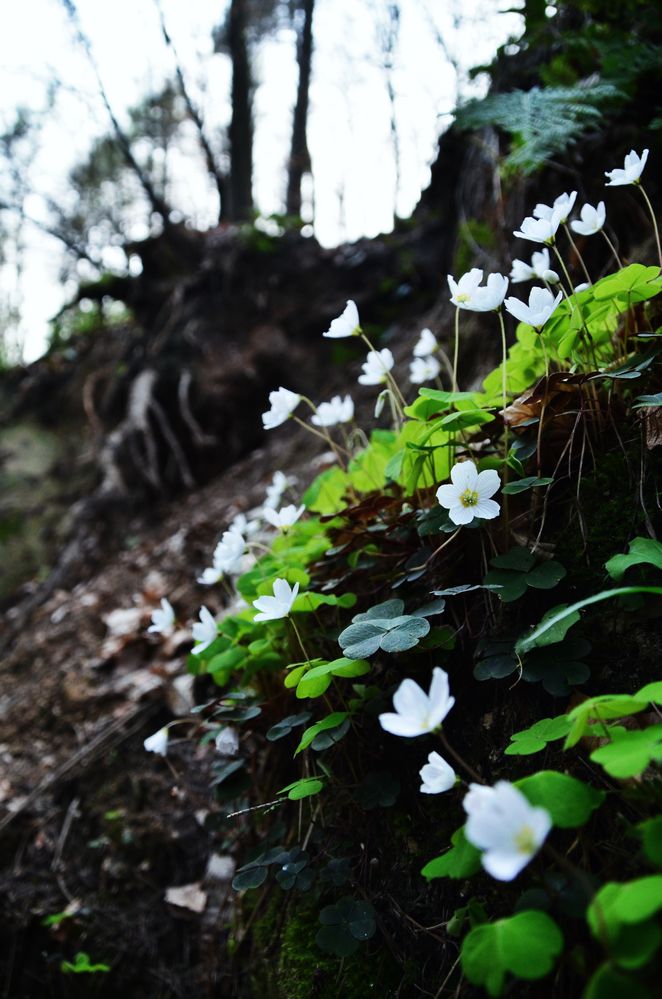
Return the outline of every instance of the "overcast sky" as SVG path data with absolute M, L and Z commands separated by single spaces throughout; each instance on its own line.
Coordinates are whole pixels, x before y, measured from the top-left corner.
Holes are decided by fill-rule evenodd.
M 390 136 L 389 107 L 374 25 L 388 0 L 317 0 L 315 12 L 315 55 L 308 135 L 315 180 L 315 235 L 326 246 L 391 229 L 395 199 L 395 173 Z M 501 0 L 400 0 L 401 26 L 394 71 L 401 156 L 401 183 L 397 198 L 398 214 L 409 215 L 427 182 L 439 132 L 449 122 L 459 83 L 461 98 L 480 91 L 481 84 L 468 84 L 466 69 L 489 61 L 498 46 L 521 31 L 521 16 L 502 11 L 517 4 Z M 62 84 L 29 179 L 35 194 L 28 202 L 29 215 L 45 219 L 44 195 L 59 199 L 67 197 L 66 177 L 71 166 L 84 157 L 94 138 L 108 131 L 108 123 L 88 62 L 75 41 L 60 0 L 23 0 L 6 13 L 0 33 L 0 127 L 10 122 L 16 106 L 42 107 L 49 79 Z M 122 122 L 127 108 L 158 87 L 172 71 L 171 55 L 163 45 L 154 0 L 77 0 L 80 18 L 91 42 L 113 108 Z M 256 94 L 255 201 L 264 215 L 282 210 L 284 175 L 297 77 L 293 34 L 286 31 L 259 48 L 255 65 L 259 85 Z M 219 128 L 229 120 L 229 59 L 212 53 L 211 30 L 223 14 L 224 0 L 162 0 L 167 22 L 193 93 L 203 109 L 209 129 Z M 40 355 L 46 343 L 49 318 L 73 292 L 57 278 L 62 253 L 56 242 L 33 229 L 25 232 L 20 336 L 27 361 Z M 215 224 L 216 199 L 194 148 L 182 150 L 171 165 L 177 189 L 171 199 L 198 227 Z M 0 287 L 13 293 L 16 277 L 11 263 L 0 270 Z M 452 60 L 460 66 L 460 77 L 440 46 L 435 34 L 440 33 Z M 143 223 L 137 220 L 134 237 L 145 235 Z

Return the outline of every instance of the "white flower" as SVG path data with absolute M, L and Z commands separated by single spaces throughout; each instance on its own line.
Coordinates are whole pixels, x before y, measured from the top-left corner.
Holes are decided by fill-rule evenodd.
M 208 586 L 217 584 L 222 578 L 224 574 L 220 568 L 214 566 L 205 568 L 202 573 L 197 579 L 197 583 Z
M 146 751 L 155 753 L 159 755 L 166 756 L 168 743 L 168 727 L 166 726 L 144 740 L 143 745 Z
M 525 323 L 539 330 L 544 326 L 562 299 L 562 293 L 558 292 L 556 296 L 547 289 L 535 287 L 530 290 L 528 305 L 513 297 L 506 299 L 504 305 L 506 310 L 518 320 Z
M 508 781 L 499 781 L 494 787 L 484 788 L 478 793 L 474 784 L 463 802 L 468 815 L 465 827 L 465 836 L 468 841 L 483 852 L 481 859 L 483 867 L 492 877 L 502 881 L 512 881 L 538 851 L 552 826 L 551 816 L 545 808 L 531 806 L 524 794 Z
M 239 737 L 236 729 L 231 726 L 226 726 L 219 731 L 215 738 L 215 745 L 216 751 L 225 756 L 231 757 L 237 754 L 239 747 Z
M 640 157 L 633 149 L 625 156 L 624 163 L 624 168 L 617 168 L 611 171 L 605 172 L 605 176 L 609 179 L 606 186 L 619 186 L 633 184 L 638 184 L 648 158 L 649 150 L 645 149 Z
M 253 606 L 261 613 L 255 614 L 254 621 L 265 621 L 281 619 L 288 616 L 299 591 L 299 585 L 297 581 L 292 588 L 286 580 L 278 578 L 273 582 L 273 596 L 262 596 L 253 601 Z
M 293 476 L 288 476 L 281 471 L 276 471 L 273 476 L 271 484 L 267 487 L 264 504 L 264 507 L 275 508 L 279 505 L 282 497 L 286 490 L 295 485 L 297 480 Z
M 242 534 L 236 530 L 231 529 L 224 532 L 222 536 L 222 540 L 218 543 L 214 551 L 213 560 L 214 568 L 219 570 L 223 573 L 231 573 L 239 569 L 245 551 L 246 543 Z
M 550 254 L 546 246 L 540 251 L 533 251 L 530 265 L 519 259 L 513 260 L 510 278 L 513 283 L 518 283 L 535 278 L 543 279 L 545 274 L 549 272 L 550 268 Z
M 439 727 L 455 703 L 454 697 L 449 696 L 448 674 L 439 667 L 434 667 L 429 694 L 426 694 L 414 680 L 408 678 L 403 680 L 393 697 L 394 713 L 384 713 L 378 717 L 383 729 L 392 734 L 405 737 L 413 737 L 431 732 Z
M 392 395 L 390 389 L 385 389 L 380 392 L 375 403 L 374 414 L 374 418 L 378 419 L 382 412 L 387 399 Z
M 354 415 L 354 404 L 351 396 L 347 395 L 342 399 L 339 395 L 335 395 L 330 402 L 321 402 L 317 408 L 317 413 L 311 417 L 311 422 L 317 426 L 322 427 L 329 427 L 348 422 L 352 420 Z
M 341 315 L 332 321 L 328 330 L 322 334 L 327 338 L 344 338 L 360 334 L 360 323 L 358 311 L 354 301 L 348 299 L 345 309 Z
M 533 279 L 536 276 L 533 267 L 519 259 L 513 259 L 510 275 L 510 280 L 514 283 L 519 283 Z
M 542 272 L 541 276 L 542 280 L 543 280 L 550 284 L 558 284 L 560 280 L 559 274 L 555 271 L 551 269 L 547 269 Z
M 454 787 L 456 777 L 454 770 L 437 752 L 433 751 L 428 755 L 428 763 L 423 766 L 419 772 L 422 782 L 421 793 L 436 794 L 444 792 Z
M 575 293 L 579 293 L 585 290 L 591 286 L 588 282 L 583 282 L 578 284 L 577 284 L 574 289 Z
M 478 268 L 474 268 L 461 276 L 457 283 L 452 275 L 447 275 L 448 286 L 451 293 L 450 301 L 458 308 L 473 310 L 474 295 L 483 278 L 483 270 Z
M 277 511 L 269 508 L 265 508 L 264 513 L 265 518 L 271 525 L 284 532 L 295 523 L 296 523 L 306 509 L 304 505 L 297 507 L 291 504 Z
M 438 344 L 436 338 L 429 328 L 424 328 L 421 332 L 418 340 L 413 349 L 413 353 L 414 357 L 427 357 L 434 353 L 438 348 Z
M 248 537 L 252 537 L 259 531 L 260 523 L 258 519 L 248 519 L 244 513 L 240 511 L 234 518 L 230 524 L 228 530 Z
M 534 242 L 540 243 L 551 244 L 554 242 L 555 236 L 562 219 L 562 209 L 558 208 L 552 210 L 550 218 L 539 218 L 529 217 L 525 218 L 521 225 L 521 229 L 514 231 L 514 236 Z
M 472 308 L 476 311 L 486 312 L 496 310 L 500 308 L 505 297 L 508 287 L 508 278 L 499 273 L 493 273 L 488 276 L 485 286 L 476 288 L 474 295 Z
M 453 523 L 460 525 L 468 524 L 475 518 L 492 519 L 498 516 L 500 511 L 499 504 L 490 498 L 499 489 L 500 481 L 498 473 L 491 469 L 478 472 L 473 462 L 465 461 L 454 465 L 450 473 L 452 483 L 440 486 L 436 494 L 439 504 L 449 510 L 449 516 Z
M 508 287 L 508 279 L 503 275 L 495 273 L 488 276 L 485 286 L 479 286 L 483 276 L 483 271 L 475 268 L 460 277 L 460 281 L 456 283 L 452 276 L 448 275 L 447 279 L 451 293 L 451 302 L 460 308 L 472 311 L 483 312 L 496 310 L 501 306 Z
M 152 612 L 151 619 L 152 623 L 147 629 L 149 633 L 158 633 L 167 636 L 173 634 L 175 623 L 175 614 L 174 610 L 169 602 L 166 598 L 161 598 L 161 609 L 156 609 Z
M 577 233 L 584 236 L 589 236 L 597 233 L 603 228 L 606 218 L 606 210 L 604 201 L 600 201 L 596 208 L 586 203 L 582 208 L 580 213 L 581 221 L 573 220 L 570 224 L 572 230 Z
M 362 366 L 363 373 L 358 378 L 359 383 L 365 385 L 378 385 L 387 381 L 387 376 L 394 365 L 394 358 L 392 352 L 387 348 L 377 351 L 369 351 L 366 360 Z
M 578 193 L 574 191 L 569 194 L 564 193 L 557 197 L 551 207 L 541 203 L 537 204 L 533 211 L 533 216 L 538 219 L 551 220 L 555 212 L 560 212 L 560 224 L 566 223 L 574 205 Z
M 217 636 L 217 625 L 215 619 L 207 608 L 204 605 L 199 612 L 199 622 L 194 623 L 192 629 L 192 636 L 196 644 L 192 650 L 193 655 L 197 655 L 214 642 Z
M 286 421 L 290 417 L 301 401 L 301 396 L 280 386 L 278 389 L 269 393 L 270 410 L 262 414 L 262 421 L 265 430 L 273 429 Z
M 441 368 L 440 362 L 434 356 L 427 356 L 423 357 L 415 357 L 410 364 L 410 380 L 412 384 L 421 384 L 427 381 L 431 381 L 437 377 Z

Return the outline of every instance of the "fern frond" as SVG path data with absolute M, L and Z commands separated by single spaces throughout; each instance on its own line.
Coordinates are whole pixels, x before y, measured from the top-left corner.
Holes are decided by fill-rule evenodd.
M 495 126 L 510 134 L 513 148 L 504 163 L 504 168 L 530 174 L 541 168 L 549 158 L 562 152 L 590 126 L 599 121 L 603 114 L 603 107 L 622 98 L 620 91 L 609 83 L 593 83 L 568 87 L 533 88 L 527 91 L 518 90 L 489 96 L 482 100 L 472 101 L 456 112 L 456 122 L 462 129 L 475 129 L 487 126 Z

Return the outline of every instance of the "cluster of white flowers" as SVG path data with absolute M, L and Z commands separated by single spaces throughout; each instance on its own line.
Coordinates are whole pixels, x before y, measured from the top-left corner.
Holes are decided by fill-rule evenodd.
M 482 867 L 495 879 L 505 881 L 514 879 L 539 850 L 552 827 L 551 816 L 546 809 L 532 806 L 522 792 L 512 784 L 502 780 L 492 787 L 475 783 L 471 783 L 463 799 L 463 806 L 467 816 L 464 830 L 467 841 L 480 850 Z M 403 679 L 393 697 L 394 712 L 381 714 L 379 720 L 383 730 L 398 736 L 411 738 L 439 731 L 443 722 L 455 703 L 455 699 L 450 695 L 448 673 L 435 666 L 428 695 L 412 678 Z M 438 794 L 451 790 L 459 780 L 452 766 L 436 751 L 428 754 L 428 761 L 420 770 L 422 794 Z
M 246 541 L 244 537 L 238 530 L 231 528 L 223 533 L 221 541 L 217 545 L 213 554 L 213 563 L 211 567 L 205 569 L 197 581 L 204 585 L 213 585 L 219 582 L 224 575 L 231 575 L 240 571 L 243 566 L 243 557 L 246 550 Z
M 441 369 L 440 361 L 434 356 L 439 348 L 438 342 L 429 328 L 423 328 L 413 349 L 413 357 L 410 363 L 410 383 L 415 384 L 422 384 L 438 377 Z

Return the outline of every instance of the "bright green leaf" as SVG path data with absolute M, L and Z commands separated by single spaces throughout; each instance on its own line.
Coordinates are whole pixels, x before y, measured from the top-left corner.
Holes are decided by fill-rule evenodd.
M 556 771 L 541 771 L 514 783 L 524 794 L 532 805 L 544 807 L 550 814 L 554 825 L 560 828 L 576 828 L 585 824 L 594 810 L 601 806 L 606 794 L 570 776 Z
M 556 923 L 545 913 L 538 911 L 525 911 L 510 917 L 474 927 L 464 939 L 461 952 L 462 969 L 467 979 L 474 985 L 482 985 L 491 997 L 501 995 L 507 974 L 512 974 L 521 979 L 534 980 L 544 977 L 552 970 L 556 959 L 563 949 L 563 936 Z

